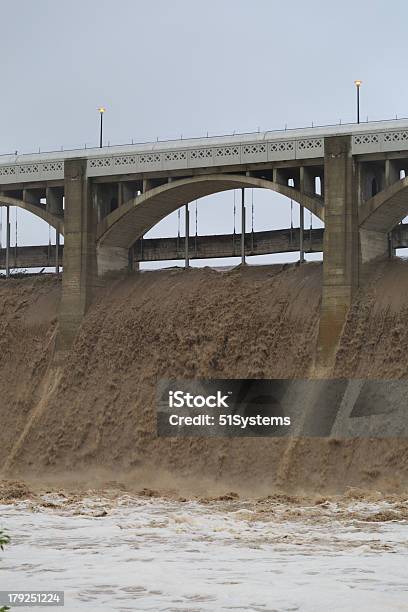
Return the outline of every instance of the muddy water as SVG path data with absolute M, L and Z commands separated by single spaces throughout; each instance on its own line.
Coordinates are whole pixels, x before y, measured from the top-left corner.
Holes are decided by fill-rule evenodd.
M 10 531 L 12 541 L 0 558 L 0 589 L 65 590 L 65 611 L 83 610 L 204 611 L 231 610 L 271 611 L 362 610 L 408 610 L 408 498 L 350 495 L 345 497 L 302 500 L 281 495 L 255 500 L 228 499 L 223 500 L 166 498 L 111 493 L 70 496 L 60 492 L 42 493 L 34 499 L 23 499 L 0 505 L 0 523 Z

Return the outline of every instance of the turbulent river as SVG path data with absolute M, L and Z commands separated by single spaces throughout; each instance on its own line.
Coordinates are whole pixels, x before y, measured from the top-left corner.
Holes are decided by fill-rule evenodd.
M 142 495 L 90 493 L 76 496 L 59 492 L 44 493 L 34 499 L 23 499 L 0 505 L 0 527 L 7 528 L 12 540 L 0 556 L 0 590 L 60 590 L 65 592 L 65 610 L 212 611 L 224 610 L 265 612 L 272 611 L 368 610 L 373 611 L 408 610 L 408 499 L 353 495 L 310 500 L 277 495 L 255 500 L 237 499 L 233 494 L 217 500 L 211 498 L 190 500 Z

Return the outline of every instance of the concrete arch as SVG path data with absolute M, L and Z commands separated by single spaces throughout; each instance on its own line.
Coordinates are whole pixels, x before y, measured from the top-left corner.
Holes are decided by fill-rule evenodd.
M 220 192 L 244 187 L 269 189 L 282 194 L 300 203 L 321 219 L 324 219 L 323 199 L 317 196 L 308 195 L 288 186 L 267 180 L 248 176 L 219 174 L 198 176 L 174 181 L 149 190 L 144 194 L 126 203 L 108 215 L 98 224 L 97 235 L 100 246 L 130 248 L 135 241 L 166 216 L 180 207 L 202 197 Z
M 32 204 L 19 199 L 7 196 L 0 195 L 0 205 L 7 206 L 15 206 L 25 210 L 35 215 L 43 220 L 60 232 L 62 234 L 64 234 L 64 222 L 63 218 L 57 216 L 52 214 L 42 207 L 35 204 Z
M 408 176 L 391 185 L 363 203 L 360 208 L 359 213 L 359 221 L 361 229 L 386 233 L 392 230 L 404 217 L 408 215 Z

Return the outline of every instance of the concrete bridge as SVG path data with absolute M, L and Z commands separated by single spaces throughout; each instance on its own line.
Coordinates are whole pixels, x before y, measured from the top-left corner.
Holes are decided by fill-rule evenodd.
M 83 316 L 92 300 L 93 292 L 105 275 L 131 268 L 134 263 L 134 246 L 145 233 L 167 215 L 182 206 L 204 196 L 232 189 L 252 187 L 272 190 L 296 201 L 324 221 L 323 261 L 324 274 L 319 346 L 321 363 L 330 363 L 352 297 L 362 278 L 362 266 L 375 259 L 389 256 L 393 248 L 389 234 L 408 213 L 408 175 L 408 120 L 218 137 L 31 155 L 0 157 L 0 205 L 18 206 L 35 214 L 64 234 L 63 286 L 58 347 L 63 350 L 71 345 Z

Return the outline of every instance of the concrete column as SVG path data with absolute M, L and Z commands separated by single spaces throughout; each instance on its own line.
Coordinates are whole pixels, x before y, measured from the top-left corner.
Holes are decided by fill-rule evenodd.
M 385 163 L 375 162 L 361 162 L 358 164 L 359 168 L 359 191 L 361 195 L 361 201 L 368 200 L 386 187 L 386 176 Z
M 57 227 L 56 230 L 56 235 L 55 256 L 55 271 L 58 276 L 60 272 L 60 253 L 59 255 L 60 249 L 60 234 L 59 227 Z
M 65 214 L 64 226 L 65 232 L 63 264 L 64 269 L 59 319 L 59 331 L 57 341 L 57 351 L 67 350 L 72 344 L 75 338 L 82 320 L 92 300 L 96 283 L 96 211 L 92 204 L 91 185 L 86 175 L 87 159 L 73 159 L 65 161 Z
M 10 273 L 10 208 L 8 205 L 6 208 L 6 277 L 9 277 Z
M 59 216 L 63 216 L 63 189 L 58 187 L 46 187 L 46 210 L 52 214 Z
M 119 190 L 116 184 L 99 183 L 94 185 L 93 191 L 96 204 L 97 216 L 98 222 L 100 221 L 118 207 L 119 203 Z
M 132 186 L 125 182 L 121 182 L 123 183 L 118 183 L 118 204 L 120 207 L 123 203 L 124 204 L 135 197 L 135 195 L 134 190 Z
M 244 265 L 245 263 L 245 242 L 246 220 L 245 197 L 245 190 L 246 189 L 242 188 L 241 193 L 241 264 Z
M 153 183 L 151 179 L 144 178 L 143 180 L 142 187 L 142 193 L 144 193 L 149 190 L 153 188 Z
M 394 183 L 400 180 L 400 170 L 399 166 L 395 160 L 386 159 L 385 164 L 385 186 L 388 187 Z M 396 256 L 396 250 L 393 244 L 392 231 L 388 235 L 388 251 L 389 257 Z
M 378 164 L 372 164 L 365 162 L 356 164 L 357 187 L 356 189 L 359 207 L 365 201 L 373 197 L 372 190 L 372 182 L 374 179 L 379 190 L 389 187 L 399 179 L 399 170 L 397 165 L 394 160 L 386 160 L 382 167 Z M 365 264 L 377 259 L 384 259 L 388 257 L 392 254 L 389 233 L 368 229 L 360 229 L 359 233 L 360 247 L 360 261 L 362 265 L 360 271 L 360 281 L 364 281 L 366 268 Z
M 130 249 L 115 246 L 103 245 L 98 244 L 96 249 L 97 259 L 97 275 L 101 283 L 103 282 L 102 277 L 109 275 L 115 275 L 125 273 L 132 270 L 132 266 Z M 92 191 L 92 195 L 94 203 L 93 207 L 97 212 L 98 222 L 113 211 L 120 203 L 119 197 L 122 190 L 117 184 L 96 184 Z
M 28 202 L 26 203 L 37 205 L 41 205 L 41 191 L 34 189 L 23 189 L 23 201 Z
M 313 170 L 309 168 L 302 166 L 300 170 L 299 180 L 301 193 L 311 194 L 314 195 L 315 193 L 315 179 Z M 304 263 L 305 259 L 304 244 L 304 206 L 300 205 L 300 238 L 299 243 L 300 259 L 300 263 Z
M 185 205 L 185 269 L 189 268 L 189 242 L 190 229 L 189 218 L 190 220 L 188 205 L 189 204 Z
M 299 244 L 300 259 L 300 263 L 304 263 L 305 259 L 304 244 L 304 206 L 300 204 L 300 211 L 299 209 L 300 219 Z
M 315 175 L 313 169 L 306 167 L 302 166 L 300 169 L 300 191 L 307 194 L 314 195 L 315 193 Z
M 351 151 L 351 137 L 347 136 L 325 137 L 325 221 L 323 263 L 323 288 L 319 334 L 318 359 L 319 366 L 326 367 L 332 364 L 345 319 L 355 290 L 358 285 L 359 271 L 359 243 L 355 169 Z
M 400 180 L 400 170 L 396 160 L 386 159 L 385 162 L 385 186 L 387 187 Z
M 274 167 L 273 170 L 273 182 L 284 185 L 288 185 L 288 181 L 287 174 L 284 169 Z

